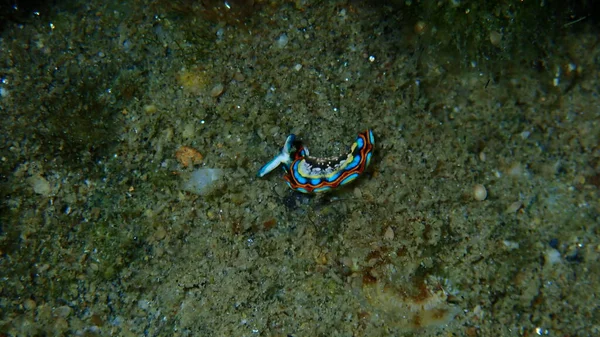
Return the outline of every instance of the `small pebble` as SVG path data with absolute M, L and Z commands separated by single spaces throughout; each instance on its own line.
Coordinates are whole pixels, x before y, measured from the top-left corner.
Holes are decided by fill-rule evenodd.
M 513 241 L 503 240 L 503 243 L 506 248 L 510 250 L 518 249 L 520 246 L 518 242 Z
M 150 306 L 150 301 L 143 299 L 142 299 L 138 301 L 138 307 L 143 310 L 148 310 Z
M 418 21 L 414 26 L 414 32 L 417 34 L 422 34 L 424 33 L 427 26 L 427 24 L 423 21 Z
M 176 151 L 175 156 L 179 163 L 185 168 L 196 165 L 202 162 L 203 158 L 202 154 L 194 148 L 183 146 Z
M 26 299 L 23 303 L 23 307 L 27 310 L 29 311 L 35 309 L 36 307 L 36 302 L 34 300 L 30 299 Z
M 289 40 L 287 35 L 285 32 L 278 37 L 276 41 L 277 47 L 282 48 L 286 46 Z
M 496 31 L 491 31 L 490 34 L 489 39 L 490 37 L 490 41 L 494 46 L 499 47 L 502 39 L 502 34 Z
M 392 228 L 390 227 L 388 227 L 384 233 L 384 239 L 390 241 L 394 239 L 394 232 Z
M 9 95 L 9 91 L 6 89 L 2 87 L 0 87 L 0 97 L 8 97 Z
M 223 28 L 219 28 L 216 33 L 217 37 L 217 39 L 221 40 L 223 38 L 224 34 L 224 30 Z
M 143 107 L 144 112 L 149 113 L 147 114 L 152 114 L 156 113 L 158 109 L 156 105 L 152 104 L 148 104 Z
M 561 255 L 559 251 L 555 249 L 549 249 L 545 251 L 544 256 L 544 261 L 546 265 L 552 265 L 561 262 Z
M 218 83 L 211 89 L 210 94 L 213 97 L 218 97 L 222 94 L 224 90 L 224 86 L 222 83 Z
M 32 186 L 35 193 L 45 196 L 49 195 L 51 191 L 51 187 L 49 182 L 43 177 L 39 175 L 35 175 L 28 179 L 29 182 Z
M 155 239 L 158 241 L 160 241 L 164 239 L 167 233 L 164 227 L 163 228 L 162 226 L 158 228 L 154 234 Z
M 516 201 L 509 205 L 507 209 L 506 208 L 505 213 L 514 213 L 518 211 L 522 206 L 522 202 L 520 201 Z
M 233 77 L 234 79 L 235 80 L 239 82 L 243 82 L 245 80 L 245 76 L 239 71 L 235 73 Z
M 196 126 L 196 122 L 194 121 L 190 122 L 185 125 L 181 134 L 182 138 L 186 139 L 190 139 L 197 135 L 195 128 Z
M 69 324 L 66 319 L 62 317 L 58 317 L 54 319 L 52 329 L 57 335 L 63 335 L 69 328 Z
M 482 201 L 486 199 L 487 197 L 487 192 L 486 187 L 480 184 L 476 184 L 473 188 L 473 195 L 474 199 L 478 201 Z
M 66 318 L 71 314 L 72 310 L 69 306 L 65 305 L 59 307 L 54 310 L 55 315 L 59 317 Z
M 508 167 L 507 174 L 513 177 L 519 177 L 523 175 L 525 170 L 522 164 L 518 162 L 514 162 L 509 168 Z

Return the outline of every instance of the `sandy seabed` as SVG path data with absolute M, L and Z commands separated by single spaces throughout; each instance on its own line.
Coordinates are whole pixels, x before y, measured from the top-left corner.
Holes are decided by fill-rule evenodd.
M 207 2 L 135 2 L 124 4 L 98 2 L 51 9 L 3 25 L 0 38 L 0 174 L 0 336 L 536 336 L 592 336 L 600 334 L 598 298 L 600 246 L 600 154 L 599 37 L 592 23 L 585 20 L 564 28 L 551 42 L 540 39 L 541 52 L 510 54 L 511 31 L 482 31 L 479 45 L 501 54 L 500 58 L 464 48 L 435 18 L 413 17 L 408 7 L 342 2 L 237 3 L 232 10 Z M 295 132 L 310 146 L 311 155 L 327 157 L 345 153 L 359 131 L 372 128 L 377 142 L 371 166 L 357 182 L 326 195 L 310 196 L 289 191 L 278 169 L 260 180 L 256 170 L 277 154 L 287 135 Z M 197 169 L 216 169 L 222 174 L 200 195 L 185 187 L 186 179 Z M 196 150 L 197 161 L 176 156 L 183 146 Z

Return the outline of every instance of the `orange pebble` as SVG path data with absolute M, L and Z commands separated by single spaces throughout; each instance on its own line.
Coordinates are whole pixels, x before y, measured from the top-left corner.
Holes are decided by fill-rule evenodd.
M 202 154 L 198 151 L 190 147 L 182 146 L 177 150 L 175 155 L 179 163 L 185 168 L 189 166 L 195 165 L 200 163 L 203 158 Z

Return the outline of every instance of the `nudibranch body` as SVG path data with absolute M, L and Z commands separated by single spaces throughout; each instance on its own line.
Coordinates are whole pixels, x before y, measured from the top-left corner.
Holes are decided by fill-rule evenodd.
M 352 145 L 349 153 L 340 157 L 324 158 L 311 157 L 307 148 L 303 146 L 301 142 L 296 140 L 296 136 L 292 134 L 288 136 L 284 145 L 279 154 L 260 169 L 257 176 L 262 177 L 281 165 L 285 172 L 284 178 L 291 189 L 304 193 L 316 193 L 330 191 L 353 181 L 361 175 L 370 163 L 373 154 L 374 138 L 372 130 L 366 130 L 358 135 L 357 139 Z

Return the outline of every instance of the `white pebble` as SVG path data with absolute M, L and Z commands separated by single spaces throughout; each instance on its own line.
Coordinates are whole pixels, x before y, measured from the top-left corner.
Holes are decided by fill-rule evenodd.
M 216 33 L 217 37 L 217 39 L 221 40 L 223 38 L 224 34 L 224 30 L 223 28 L 219 28 Z
M 2 87 L 0 87 L 0 97 L 8 97 L 9 95 L 9 91 L 6 89 Z
M 49 182 L 43 177 L 39 175 L 29 177 L 28 181 L 31 185 L 32 186 L 35 193 L 45 196 L 49 195 L 51 191 L 51 187 Z
M 503 240 L 503 243 L 505 247 L 509 250 L 519 249 L 519 243 L 514 241 Z
M 473 195 L 474 199 L 478 201 L 482 201 L 486 199 L 487 197 L 487 192 L 486 187 L 480 184 L 476 184 L 473 188 Z
M 66 318 L 71 314 L 72 310 L 69 306 L 65 305 L 63 306 L 61 306 L 54 309 L 54 314 L 59 317 Z
M 544 255 L 544 260 L 546 264 L 551 265 L 561 262 L 561 255 L 559 251 L 555 249 L 547 249 Z
M 276 41 L 277 47 L 282 48 L 286 46 L 289 41 L 288 37 L 286 33 L 283 33 L 278 37 Z

